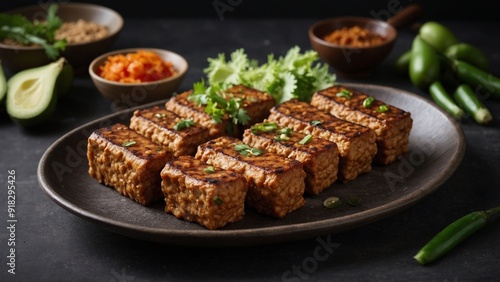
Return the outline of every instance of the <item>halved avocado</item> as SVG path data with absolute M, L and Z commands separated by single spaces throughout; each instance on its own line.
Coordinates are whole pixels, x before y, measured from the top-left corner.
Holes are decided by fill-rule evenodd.
M 24 70 L 12 76 L 7 82 L 7 93 L 6 108 L 9 115 L 15 122 L 23 126 L 33 126 L 44 122 L 50 118 L 54 111 L 57 101 L 56 81 L 66 62 L 65 58 L 61 58 L 56 61 L 40 67 Z
M 0 61 L 0 106 L 3 105 L 5 96 L 6 96 L 7 87 L 7 83 L 6 78 Z

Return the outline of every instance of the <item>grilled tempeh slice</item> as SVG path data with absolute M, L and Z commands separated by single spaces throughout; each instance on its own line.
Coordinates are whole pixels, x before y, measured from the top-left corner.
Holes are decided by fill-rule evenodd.
M 212 230 L 220 228 L 230 223 L 238 221 L 242 219 L 244 215 L 245 199 L 248 188 L 248 184 L 243 176 L 235 172 L 211 167 L 205 163 L 191 156 L 182 156 L 167 163 L 161 172 L 162 184 L 162 190 L 166 201 L 165 211 L 174 215 L 178 218 L 182 218 L 189 221 L 198 223 L 207 228 Z
M 215 138 L 227 134 L 225 129 L 231 126 L 231 121 L 228 115 L 226 113 L 222 118 L 222 122 L 218 123 L 215 123 L 210 115 L 205 112 L 205 105 L 198 105 L 194 102 L 188 99 L 192 92 L 193 91 L 189 90 L 174 96 L 167 101 L 165 105 L 165 108 L 183 118 L 187 119 L 191 119 L 196 122 L 209 129 L 209 134 L 211 138 Z
M 211 116 L 205 112 L 205 106 L 196 104 L 188 99 L 193 91 L 187 91 L 173 97 L 165 104 L 166 109 L 173 112 L 182 117 L 191 119 L 210 129 L 210 135 L 213 139 L 224 135 L 237 136 L 241 135 L 242 130 L 252 123 L 260 122 L 269 114 L 269 110 L 275 105 L 275 100 L 271 95 L 242 85 L 237 85 L 227 89 L 220 95 L 227 99 L 235 98 L 241 101 L 241 106 L 247 113 L 250 118 L 248 125 L 239 126 L 235 128 L 230 118 L 226 112 L 222 118 L 222 122 L 218 123 L 214 123 Z
M 164 107 L 155 106 L 153 107 L 135 111 L 130 120 L 130 128 L 165 148 L 176 157 L 184 155 L 194 155 L 198 145 L 209 140 L 210 138 L 208 129 L 197 123 L 192 124 L 188 127 L 183 127 L 176 129 L 176 125 L 186 124 L 187 121 L 174 113 L 166 110 Z
M 340 85 L 336 85 L 314 93 L 311 102 L 312 105 L 339 118 L 371 128 L 377 134 L 377 140 L 378 152 L 373 161 L 382 164 L 388 164 L 394 162 L 398 156 L 407 152 L 409 141 L 409 137 L 412 126 L 412 119 L 410 113 L 378 100 L 374 99 L 369 106 L 367 104 L 363 105 L 364 99 L 370 99 L 367 94 Z M 347 95 L 336 95 L 343 92 L 348 95 L 349 98 L 344 97 Z M 380 110 L 380 106 L 387 108 Z
M 242 141 L 250 146 L 254 147 L 278 154 L 285 157 L 297 160 L 301 162 L 306 173 L 306 184 L 305 191 L 313 195 L 317 195 L 336 181 L 337 177 L 339 160 L 339 152 L 336 144 L 326 139 L 314 137 L 309 139 L 307 135 L 287 128 L 280 127 L 275 123 L 264 122 L 256 124 L 250 128 L 245 130 Z M 288 130 L 289 134 L 282 133 Z M 302 140 L 309 140 L 306 143 Z
M 196 158 L 214 166 L 234 171 L 241 174 L 245 177 L 249 184 L 248 192 L 246 198 L 246 204 L 251 207 L 264 214 L 279 218 L 282 218 L 289 213 L 301 207 L 305 204 L 305 200 L 303 196 L 305 188 L 305 173 L 303 169 L 303 165 L 298 161 L 286 158 L 274 153 L 264 151 L 260 154 L 253 153 L 246 151 L 238 151 L 236 145 L 243 147 L 246 145 L 241 140 L 231 137 L 223 136 L 199 145 Z
M 298 131 L 335 142 L 338 147 L 340 155 L 338 180 L 345 182 L 355 179 L 359 175 L 371 171 L 371 163 L 377 151 L 377 147 L 375 141 L 376 137 L 374 132 L 370 129 L 361 125 L 339 119 L 315 107 L 308 103 L 299 101 L 294 98 L 272 108 L 269 116 L 268 121 L 277 123 L 282 126 L 286 126 Z
M 169 152 L 133 130 L 126 126 L 118 123 L 111 126 L 99 129 L 93 132 L 88 139 L 88 147 L 87 154 L 89 166 L 89 174 L 100 182 L 112 187 L 121 194 L 128 197 L 145 206 L 163 197 L 161 190 L 161 180 L 160 173 L 166 162 L 170 160 L 172 156 Z
M 270 109 L 275 105 L 275 100 L 270 94 L 242 85 L 236 85 L 225 90 L 227 94 L 231 96 L 242 99 L 242 107 L 247 113 L 250 118 L 250 120 L 244 128 L 248 128 L 252 124 L 258 123 L 263 121 L 269 114 Z

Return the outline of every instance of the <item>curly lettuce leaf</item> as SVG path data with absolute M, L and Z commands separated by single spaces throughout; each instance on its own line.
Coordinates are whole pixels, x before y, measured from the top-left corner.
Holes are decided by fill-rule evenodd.
M 301 53 L 299 46 L 294 46 L 283 56 L 276 58 L 273 54 L 269 54 L 267 58 L 267 62 L 259 65 L 255 60 L 250 60 L 243 49 L 237 49 L 230 54 L 230 60 L 226 60 L 225 54 L 219 54 L 217 58 L 208 58 L 209 65 L 204 71 L 208 78 L 210 84 L 220 84 L 224 87 L 229 87 L 238 84 L 242 84 L 271 94 L 276 100 L 279 103 L 295 98 L 304 101 L 310 101 L 312 95 L 315 91 L 320 90 L 332 85 L 335 82 L 336 76 L 330 73 L 327 65 L 318 62 L 319 57 L 316 51 L 312 50 L 308 50 Z

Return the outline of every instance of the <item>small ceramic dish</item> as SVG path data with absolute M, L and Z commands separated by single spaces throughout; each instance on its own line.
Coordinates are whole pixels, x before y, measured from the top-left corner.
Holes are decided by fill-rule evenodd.
M 131 48 L 108 52 L 99 56 L 92 61 L 88 69 L 90 77 L 101 94 L 120 108 L 127 108 L 148 103 L 155 101 L 169 98 L 179 86 L 183 80 L 188 69 L 188 62 L 180 55 L 171 51 L 153 48 Z M 140 50 L 151 51 L 157 54 L 166 62 L 171 62 L 176 72 L 173 76 L 163 79 L 154 81 L 134 83 L 112 81 L 104 78 L 99 75 L 100 67 L 103 66 L 109 57 L 121 54 L 125 55 L 131 53 L 135 53 Z

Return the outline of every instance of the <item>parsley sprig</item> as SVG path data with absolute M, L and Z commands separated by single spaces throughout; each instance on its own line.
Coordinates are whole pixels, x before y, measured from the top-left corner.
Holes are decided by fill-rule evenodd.
M 244 125 L 248 123 L 250 119 L 245 109 L 242 108 L 243 102 L 243 98 L 234 97 L 231 95 L 224 92 L 226 88 L 219 84 L 211 85 L 207 87 L 204 80 L 193 84 L 193 93 L 187 98 L 191 101 L 198 105 L 205 105 L 205 112 L 210 115 L 215 123 L 220 123 L 226 112 L 234 124 L 238 124 L 239 123 Z
M 57 59 L 59 56 L 59 52 L 64 50 L 67 44 L 66 39 L 59 40 L 55 40 L 55 33 L 61 26 L 64 21 L 56 15 L 58 7 L 55 3 L 48 7 L 46 21 L 42 22 L 33 22 L 19 14 L 12 14 L 0 13 L 0 39 L 11 39 L 23 45 L 36 44 L 42 46 L 45 50 L 47 57 L 51 59 Z

